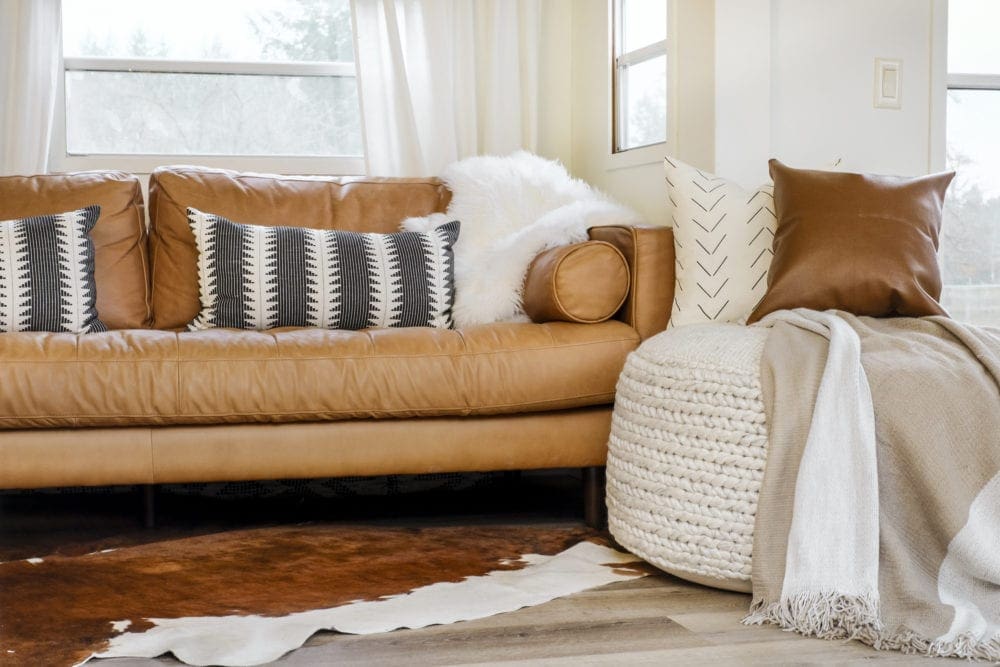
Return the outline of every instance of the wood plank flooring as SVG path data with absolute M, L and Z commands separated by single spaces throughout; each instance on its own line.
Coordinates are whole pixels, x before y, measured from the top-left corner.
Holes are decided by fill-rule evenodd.
M 943 659 L 933 660 L 891 652 L 879 652 L 857 642 L 835 642 L 806 638 L 771 627 L 748 627 L 739 623 L 750 601 L 747 595 L 713 590 L 663 575 L 603 587 L 511 613 L 451 625 L 365 636 L 319 633 L 304 646 L 272 664 L 284 667 L 344 666 L 503 665 L 522 664 L 543 665 L 858 665 L 873 662 L 902 664 L 957 663 Z M 157 667 L 180 664 L 168 656 L 152 660 L 119 659 L 94 662 L 99 667 Z
M 706 588 L 663 574 L 596 589 L 507 614 L 451 625 L 365 636 L 320 633 L 275 664 L 287 667 L 309 667 L 323 665 L 574 665 L 852 665 L 871 662 L 926 665 L 930 659 L 878 651 L 856 642 L 833 642 L 807 638 L 772 627 L 747 627 L 739 623 L 749 604 L 749 596 Z M 305 520 L 364 522 L 385 525 L 469 525 L 518 522 L 561 526 L 581 523 L 578 480 L 525 480 L 513 487 L 507 482 L 469 491 L 404 496 L 384 502 L 362 502 L 265 499 L 219 503 L 208 499 L 164 498 L 158 530 L 144 531 L 135 516 L 139 501 L 120 494 L 104 497 L 33 494 L 0 497 L 0 559 L 86 551 L 258 525 L 296 523 Z M 165 655 L 155 660 L 121 659 L 92 662 L 97 667 L 158 667 L 181 664 Z

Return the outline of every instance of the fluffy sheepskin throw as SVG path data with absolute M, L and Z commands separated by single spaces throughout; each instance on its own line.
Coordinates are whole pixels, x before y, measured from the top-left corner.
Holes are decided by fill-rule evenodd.
M 446 213 L 403 220 L 403 230 L 423 232 L 452 220 L 461 221 L 461 232 L 455 247 L 455 289 L 454 320 L 456 328 L 503 321 L 523 321 L 522 292 L 526 272 L 534 258 L 543 250 L 586 240 L 588 227 L 604 225 L 634 225 L 642 222 L 635 212 L 617 204 L 581 180 L 572 178 L 561 164 L 521 151 L 505 157 L 491 156 L 473 157 L 454 163 L 445 169 L 442 179 L 452 191 L 453 197 Z

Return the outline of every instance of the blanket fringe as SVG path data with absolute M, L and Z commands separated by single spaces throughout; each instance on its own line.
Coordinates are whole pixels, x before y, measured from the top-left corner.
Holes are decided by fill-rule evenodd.
M 774 624 L 786 630 L 823 639 L 856 639 L 878 650 L 893 650 L 932 657 L 953 657 L 1000 662 L 1000 637 L 985 641 L 969 634 L 962 634 L 949 641 L 929 640 L 906 628 L 902 628 L 891 635 L 885 633 L 879 617 L 878 595 L 847 595 L 831 592 L 815 592 L 791 596 L 772 603 L 755 597 L 747 615 L 743 620 L 744 625 Z
M 774 603 L 755 598 L 743 623 L 749 625 L 775 624 L 787 630 L 793 630 L 801 634 L 826 639 L 859 639 L 873 646 L 880 636 L 880 626 L 877 595 L 846 595 L 834 592 L 814 592 L 782 598 Z
M 880 650 L 895 650 L 910 654 L 916 654 L 931 657 L 955 657 L 1000 663 L 1000 638 L 994 638 L 986 642 L 968 633 L 958 635 L 951 641 L 931 640 L 921 637 L 911 630 L 903 629 L 890 637 L 880 639 L 873 647 Z

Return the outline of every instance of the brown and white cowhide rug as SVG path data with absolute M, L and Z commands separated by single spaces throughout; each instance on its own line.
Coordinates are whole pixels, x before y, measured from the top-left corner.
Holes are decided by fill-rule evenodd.
M 594 532 L 577 528 L 488 526 L 476 527 L 385 528 L 308 525 L 254 529 L 165 541 L 77 556 L 53 556 L 0 563 L 0 664 L 70 665 L 101 657 L 153 657 L 167 653 L 193 665 L 251 665 L 269 662 L 302 645 L 312 634 L 323 629 L 362 634 L 470 620 L 541 603 L 590 588 L 647 574 L 635 557 L 612 549 Z

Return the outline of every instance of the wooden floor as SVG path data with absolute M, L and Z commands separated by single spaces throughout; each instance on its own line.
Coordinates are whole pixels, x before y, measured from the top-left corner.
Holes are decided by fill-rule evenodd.
M 747 627 L 739 623 L 748 606 L 749 596 L 709 589 L 662 574 L 592 590 L 534 607 L 485 619 L 423 629 L 364 636 L 318 633 L 303 647 L 273 664 L 292 666 L 335 665 L 440 665 L 529 663 L 535 665 L 851 665 L 873 661 L 926 665 L 929 659 L 877 651 L 856 642 L 832 642 L 806 638 L 771 627 Z M 155 532 L 143 531 L 136 520 L 122 511 L 122 496 L 109 501 L 86 497 L 69 503 L 56 497 L 0 499 L 0 552 L 16 557 L 143 542 L 154 536 L 196 534 L 259 523 L 261 515 L 253 505 L 227 503 L 225 511 L 216 511 L 208 501 L 167 507 Z M 524 483 L 513 491 L 508 483 L 468 493 L 448 494 L 439 506 L 431 495 L 422 503 L 405 502 L 376 510 L 381 516 L 363 514 L 368 521 L 402 524 L 510 522 L 513 516 L 527 523 L 577 524 L 580 505 L 573 499 L 573 481 L 550 484 Z M 268 500 L 268 523 L 319 517 L 329 521 L 331 510 Z M 167 655 L 154 660 L 121 659 L 92 662 L 103 667 L 158 666 L 180 664 Z M 332 513 L 356 522 L 360 509 L 340 509 Z
M 522 610 L 485 619 L 423 629 L 364 636 L 354 636 L 323 633 L 314 636 L 307 645 L 272 664 L 293 667 L 324 665 L 493 665 L 523 663 L 543 665 L 853 665 L 873 662 L 902 664 L 961 663 L 876 651 L 857 642 L 834 642 L 806 638 L 771 627 L 746 627 L 740 623 L 750 598 L 745 595 L 711 590 L 664 575 L 604 587 Z M 97 661 L 94 667 L 160 667 L 179 663 L 164 656 L 156 660 L 121 659 Z

